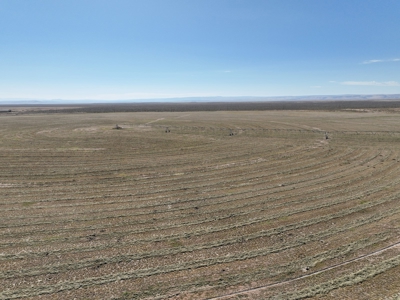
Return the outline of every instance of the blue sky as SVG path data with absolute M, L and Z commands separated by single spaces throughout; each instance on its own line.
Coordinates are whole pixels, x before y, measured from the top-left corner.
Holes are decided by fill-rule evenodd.
M 0 99 L 20 98 L 27 99 L 131 99 L 216 96 L 278 96 L 400 93 L 400 1 L 394 0 L 143 0 L 0 0 Z

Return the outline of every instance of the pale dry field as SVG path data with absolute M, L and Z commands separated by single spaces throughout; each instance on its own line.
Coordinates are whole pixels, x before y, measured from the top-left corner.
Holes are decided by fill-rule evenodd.
M 0 299 L 330 299 L 399 299 L 400 288 L 400 112 L 369 111 L 331 111 L 186 112 L 75 114 L 0 115 Z M 113 129 L 117 123 L 123 130 Z

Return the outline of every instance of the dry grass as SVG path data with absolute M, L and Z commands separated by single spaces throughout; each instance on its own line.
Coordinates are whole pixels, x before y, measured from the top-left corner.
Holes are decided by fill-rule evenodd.
M 204 112 L 2 115 L 0 133 L 0 299 L 304 299 L 397 299 L 400 291 L 398 271 L 400 267 L 399 235 L 400 231 L 400 147 L 399 118 L 397 112 L 370 111 L 361 113 L 354 111 L 329 112 L 313 111 Z M 113 130 L 117 123 L 123 130 Z

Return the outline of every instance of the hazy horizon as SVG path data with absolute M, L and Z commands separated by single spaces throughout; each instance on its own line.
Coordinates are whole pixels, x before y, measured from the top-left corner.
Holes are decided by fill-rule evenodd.
M 16 98 L 12 99 L 0 99 L 0 105 L 27 104 L 56 104 L 97 104 L 128 103 L 142 103 L 146 102 L 153 103 L 169 103 L 208 102 L 274 102 L 281 101 L 285 102 L 296 101 L 343 101 L 352 100 L 356 101 L 371 100 L 400 100 L 400 94 L 373 94 L 369 95 L 367 94 L 363 95 L 357 94 L 350 94 L 346 95 L 314 95 L 292 96 L 273 96 L 267 97 L 245 96 L 225 97 L 221 96 L 207 97 L 191 97 L 169 98 L 131 99 L 110 100 L 106 99 L 73 99 L 75 100 L 67 99 L 26 99 L 22 98 L 20 99 Z

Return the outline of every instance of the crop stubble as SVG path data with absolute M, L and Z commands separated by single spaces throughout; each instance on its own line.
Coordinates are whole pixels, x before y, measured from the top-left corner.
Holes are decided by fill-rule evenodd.
M 35 299 L 128 299 L 159 298 L 184 299 L 233 298 L 298 299 L 307 297 L 367 299 L 396 295 L 400 288 L 383 277 L 400 269 L 399 236 L 400 129 L 397 114 L 381 112 L 358 113 L 354 112 L 256 111 L 252 112 L 121 113 L 2 116 L 0 156 L 0 299 L 30 298 Z M 123 130 L 112 130 L 117 123 Z M 330 138 L 325 141 L 325 130 Z M 167 126 L 172 132 L 164 133 Z

